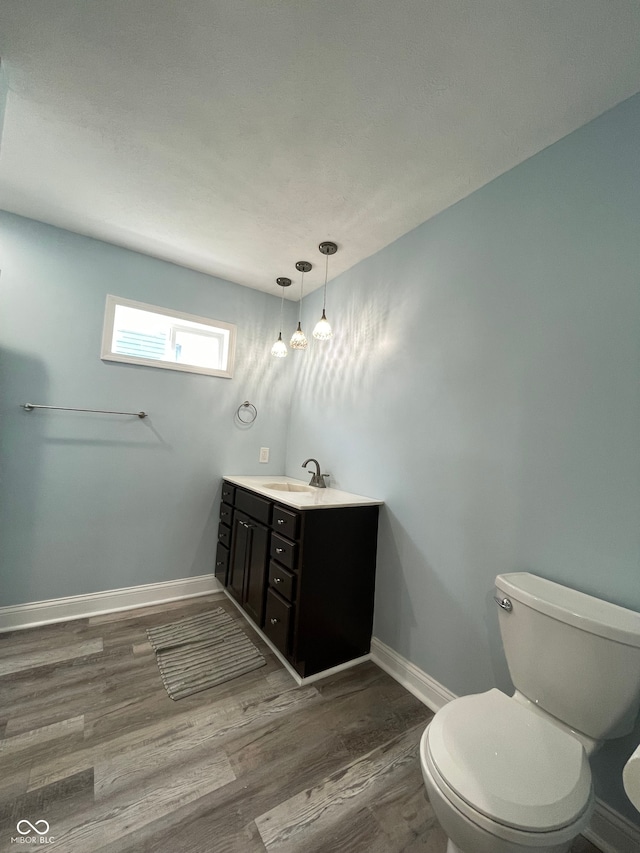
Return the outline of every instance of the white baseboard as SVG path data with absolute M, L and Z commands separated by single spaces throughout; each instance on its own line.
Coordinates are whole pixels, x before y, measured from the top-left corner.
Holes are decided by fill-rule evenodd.
M 309 676 L 303 677 L 298 673 L 280 651 L 254 622 L 229 592 L 226 588 L 224 591 L 228 599 L 237 609 L 240 614 L 244 617 L 248 624 L 260 637 L 271 650 L 298 685 L 302 686 L 310 684 L 327 677 L 355 666 L 371 659 L 371 654 L 366 655 L 346 662 Z
M 212 573 L 194 577 L 69 597 L 28 603 L 0 608 L 0 633 L 81 618 L 195 597 L 224 590 Z M 435 712 L 457 696 L 440 683 L 377 638 L 372 638 L 371 654 L 307 678 L 301 678 L 268 639 L 248 618 L 249 623 L 276 654 L 298 684 L 307 684 L 370 659 Z M 640 848 L 640 827 L 626 818 L 601 800 L 596 798 L 595 810 L 589 827 L 583 834 L 605 853 L 636 853 Z
M 374 637 L 371 643 L 371 659 L 379 666 L 428 707 L 435 712 L 457 697 L 440 683 L 378 639 Z M 604 853 L 638 853 L 640 849 L 640 828 L 597 797 L 595 807 L 589 827 L 583 834 Z
M 107 613 L 125 610 L 199 596 L 222 590 L 222 587 L 212 574 L 193 577 L 68 597 L 27 603 L 13 606 L 0 607 L 0 633 Z
M 374 636 L 371 642 L 371 659 L 379 666 L 433 711 L 437 711 L 450 701 L 456 698 L 454 694 L 426 673 Z
M 588 829 L 583 833 L 587 839 L 597 846 L 604 853 L 637 853 L 640 849 L 640 827 L 630 821 L 601 800 L 596 798 L 595 810 Z

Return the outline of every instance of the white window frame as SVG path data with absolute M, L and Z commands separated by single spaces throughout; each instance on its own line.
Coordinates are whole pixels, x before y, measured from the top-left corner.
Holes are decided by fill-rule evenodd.
M 236 334 L 236 326 L 225 322 L 123 298 L 109 294 L 106 300 L 101 353 L 102 360 L 146 366 L 214 376 L 225 378 L 232 378 L 234 365 Z M 220 369 L 205 367 L 155 359 L 150 359 L 113 352 L 112 347 L 116 310 L 117 306 L 132 308 L 169 317 L 179 329 L 182 320 L 210 327 L 213 332 L 222 332 L 227 340 L 226 351 L 226 364 Z M 183 326 L 184 329 L 197 334 L 199 330 Z M 201 335 L 206 334 L 206 330 L 200 330 Z

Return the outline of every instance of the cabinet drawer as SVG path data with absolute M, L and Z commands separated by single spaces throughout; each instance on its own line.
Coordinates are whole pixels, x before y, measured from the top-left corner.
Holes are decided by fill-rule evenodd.
M 232 528 L 232 520 L 233 510 L 231 506 L 225 503 L 221 503 L 220 508 L 220 521 L 226 525 Z
M 229 549 L 219 541 L 217 546 L 214 573 L 216 578 L 223 586 L 227 586 L 227 577 L 229 561 Z
M 273 510 L 272 523 L 273 528 L 278 532 L 291 539 L 296 539 L 298 535 L 300 516 L 296 513 L 278 506 L 274 506 Z
M 236 491 L 235 487 L 223 481 L 222 490 L 222 501 L 232 505 L 234 501 L 235 490 Z
M 277 593 L 269 589 L 267 595 L 266 614 L 264 628 L 264 632 L 279 650 L 286 654 L 289 652 L 289 639 L 291 620 L 292 605 L 279 596 Z
M 271 533 L 271 545 L 270 554 L 271 558 L 275 560 L 290 569 L 295 569 L 296 565 L 297 545 L 273 532 Z
M 236 489 L 235 502 L 236 508 L 241 510 L 255 519 L 267 525 L 270 523 L 270 516 L 272 503 L 268 501 L 241 489 Z
M 295 575 L 285 569 L 272 560 L 269 567 L 269 585 L 289 601 L 293 601 L 294 593 Z
M 230 548 L 231 536 L 231 529 L 224 524 L 219 524 L 218 539 L 219 543 L 223 544 L 226 548 Z

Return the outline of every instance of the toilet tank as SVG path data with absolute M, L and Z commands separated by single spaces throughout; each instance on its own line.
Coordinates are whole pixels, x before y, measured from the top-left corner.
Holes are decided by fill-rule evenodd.
M 623 736 L 631 731 L 640 706 L 640 614 L 528 573 L 510 573 L 496 577 L 497 600 L 509 599 L 499 609 L 499 623 L 508 666 L 515 688 L 531 701 L 564 723 L 596 740 L 603 740 Z

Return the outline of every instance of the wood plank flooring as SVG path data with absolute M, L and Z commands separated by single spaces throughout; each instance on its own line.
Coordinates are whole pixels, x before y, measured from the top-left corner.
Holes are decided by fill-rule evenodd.
M 28 835 L 20 836 L 16 825 L 25 820 L 42 830 L 47 821 L 49 846 L 65 853 L 393 853 L 445 853 L 446 840 L 426 798 L 418 757 L 418 741 L 432 713 L 371 662 L 300 688 L 222 594 L 0 635 L 0 852 L 19 849 L 13 838 L 35 838 L 37 834 L 21 823 Z M 145 629 L 213 608 L 223 606 L 264 654 L 268 665 L 225 684 L 175 702 L 165 693 Z M 600 853 L 586 841 L 578 839 L 573 853 Z

